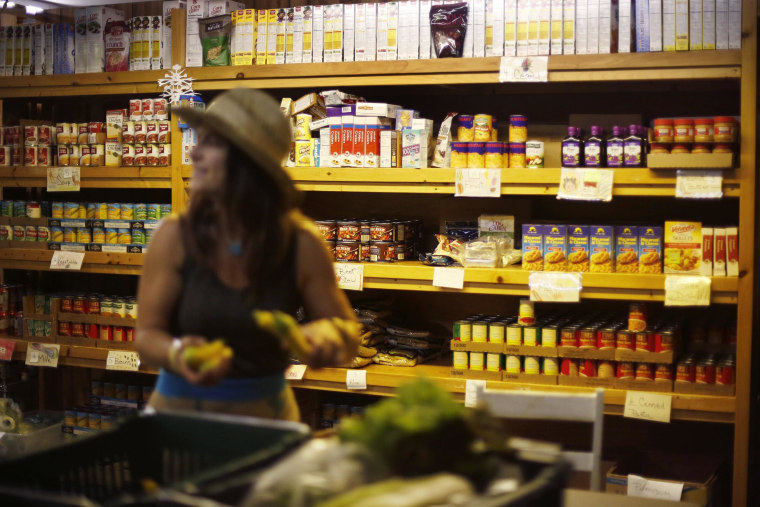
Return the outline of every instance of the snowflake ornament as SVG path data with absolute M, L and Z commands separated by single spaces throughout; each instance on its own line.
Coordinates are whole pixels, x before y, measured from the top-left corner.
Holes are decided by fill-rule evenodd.
M 192 83 L 194 79 L 187 76 L 186 71 L 179 64 L 175 64 L 169 73 L 163 78 L 158 80 L 158 86 L 163 88 L 162 96 L 167 98 L 171 105 L 177 105 L 180 101 L 180 97 L 184 95 L 194 96 L 197 95 L 193 90 Z

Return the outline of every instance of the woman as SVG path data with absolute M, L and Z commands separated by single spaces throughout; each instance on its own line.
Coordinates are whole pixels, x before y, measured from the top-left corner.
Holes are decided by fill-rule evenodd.
M 150 242 L 137 295 L 141 313 L 137 323 L 136 346 L 144 363 L 162 369 L 150 405 L 157 410 L 167 409 L 212 411 L 293 420 L 300 418 L 293 396 L 283 377 L 289 358 L 278 338 L 257 327 L 252 316 L 253 309 L 280 310 L 294 315 L 301 304 L 312 321 L 299 327 L 312 348 L 307 363 L 313 367 L 343 364 L 353 357 L 358 346 L 358 327 L 346 296 L 337 288 L 332 263 L 320 237 L 297 211 L 297 192 L 281 166 L 290 149 L 291 127 L 272 98 L 258 90 L 236 89 L 220 94 L 205 111 L 185 109 L 173 111 L 197 130 L 198 142 L 191 155 L 194 169 L 190 207 L 180 218 L 165 219 Z M 235 351 L 232 359 L 223 359 L 217 367 L 202 372 L 191 369 L 185 359 L 184 349 L 221 337 Z

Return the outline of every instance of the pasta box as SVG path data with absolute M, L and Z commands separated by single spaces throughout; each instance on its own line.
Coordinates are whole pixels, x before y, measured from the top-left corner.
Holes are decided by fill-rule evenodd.
M 544 225 L 544 271 L 567 271 L 567 226 L 560 224 L 552 224 L 550 225 Z
M 590 262 L 589 271 L 599 273 L 610 273 L 614 272 L 615 246 L 615 241 L 614 228 L 610 226 L 600 226 L 590 226 L 589 249 L 589 258 Z
M 615 235 L 616 247 L 615 254 L 616 264 L 615 268 L 616 272 L 625 273 L 638 273 L 639 235 L 639 226 L 619 226 L 615 228 Z
M 522 269 L 533 271 L 543 271 L 543 225 L 537 224 L 522 224 Z

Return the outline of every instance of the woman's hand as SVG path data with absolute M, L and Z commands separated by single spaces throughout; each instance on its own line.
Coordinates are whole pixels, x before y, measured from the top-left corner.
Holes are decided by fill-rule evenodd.
M 186 335 L 181 338 L 178 345 L 173 345 L 169 353 L 169 365 L 173 372 L 183 377 L 192 384 L 202 386 L 210 386 L 218 384 L 222 379 L 226 377 L 230 367 L 231 357 L 221 357 L 216 365 L 210 368 L 204 369 L 196 369 L 192 367 L 188 363 L 185 352 L 188 347 L 198 347 L 206 344 L 207 340 L 203 337 L 192 335 Z
M 357 322 L 344 320 L 337 318 L 323 319 L 310 322 L 300 327 L 301 331 L 309 344 L 311 349 L 306 362 L 310 367 L 317 368 L 344 364 L 352 358 L 348 356 L 349 351 L 353 351 L 355 347 L 347 345 L 357 342 L 359 334 L 360 326 Z

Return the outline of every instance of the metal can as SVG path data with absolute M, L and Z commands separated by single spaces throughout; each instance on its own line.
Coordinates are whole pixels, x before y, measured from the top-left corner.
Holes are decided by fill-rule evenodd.
M 83 314 L 87 313 L 87 298 L 83 296 L 77 296 L 72 298 L 72 303 L 71 312 L 78 314 Z
M 100 302 L 100 315 L 105 317 L 109 317 L 113 316 L 113 305 L 114 301 L 110 298 L 103 298 Z
M 163 218 L 171 215 L 172 213 L 172 205 L 170 204 L 161 204 L 159 205 L 160 211 L 160 217 L 158 218 Z
M 590 326 L 589 327 L 585 327 L 579 330 L 578 347 L 582 349 L 597 349 L 597 328 Z
M 616 369 L 616 379 L 631 379 L 635 378 L 635 371 L 634 363 L 625 361 L 618 361 Z
M 152 238 L 154 233 L 154 229 L 148 228 L 146 230 L 145 228 L 146 240 L 146 244 L 149 244 Z M 334 245 L 333 247 L 333 259 L 334 257 Z
M 37 156 L 38 154 L 36 146 L 25 146 L 23 152 L 24 150 L 24 165 L 29 166 L 37 166 Z
M 107 220 L 119 220 L 121 216 L 121 203 L 107 203 Z
M 109 228 L 105 230 L 106 236 L 106 244 L 118 244 L 119 242 L 119 238 L 118 229 L 113 228 Z
M 160 205 L 155 203 L 147 204 L 147 220 L 158 220 L 161 218 L 161 214 Z
M 540 374 L 540 363 L 538 358 L 533 356 L 526 356 L 524 359 L 524 374 L 536 375 Z
M 111 398 L 115 397 L 115 387 L 113 383 L 109 382 L 104 382 L 103 387 L 103 396 Z
M 64 424 L 68 426 L 76 426 L 77 424 L 77 412 L 74 410 L 66 410 L 64 413 Z M 94 392 L 93 395 L 95 395 Z
M 49 242 L 50 240 L 50 230 L 48 227 L 44 226 L 39 226 L 35 229 L 37 229 L 37 241 L 40 242 Z
M 360 243 L 357 241 L 338 241 L 336 245 L 335 256 L 335 260 L 339 262 L 359 262 L 359 255 Z
M 615 365 L 613 361 L 604 360 L 600 360 L 597 364 L 597 378 L 615 378 Z
M 12 150 L 10 146 L 0 146 L 0 166 L 8 166 L 12 165 Z
M 53 148 L 50 146 L 37 146 L 37 165 L 41 167 L 48 167 L 52 165 L 53 157 Z
M 0 241 L 7 241 L 12 239 L 13 235 L 13 231 L 12 226 L 8 225 L 4 225 L 0 224 Z
M 13 217 L 26 217 L 26 201 L 17 200 L 13 202 Z
M 86 314 L 100 315 L 100 298 L 96 296 L 89 296 L 86 301 Z
M 88 428 L 100 430 L 101 428 L 101 418 L 100 414 L 95 413 L 91 412 L 89 415 L 88 420 Z
M 61 336 L 71 336 L 71 323 L 67 322 L 61 321 L 58 326 L 58 334 Z
M 135 142 L 135 121 L 124 121 L 122 124 L 122 139 L 124 146 L 129 145 L 133 145 Z
M 712 355 L 706 356 L 696 364 L 695 382 L 698 384 L 715 384 L 716 380 L 716 363 Z
M 652 352 L 654 349 L 653 345 L 654 343 L 653 335 L 645 330 L 641 331 L 635 332 L 635 350 L 641 352 Z
M 486 343 L 488 340 L 488 322 L 483 320 L 479 320 L 472 323 L 471 330 L 472 341 L 478 343 Z
M 93 165 L 92 162 L 92 151 L 89 145 L 83 143 L 80 147 L 80 157 L 77 165 L 84 166 L 89 166 Z
M 71 124 L 74 129 L 76 136 L 72 141 L 72 144 L 89 144 L 89 129 L 88 131 L 89 123 L 80 123 L 78 124 Z
M 672 330 L 668 329 L 662 330 L 656 332 L 654 336 L 654 351 L 659 353 L 666 352 L 674 350 L 674 334 Z
M 557 346 L 557 341 L 558 327 L 555 325 L 546 325 L 541 328 L 541 345 L 544 347 L 552 347 L 552 348 Z
M 361 226 L 359 221 L 339 221 L 337 224 L 337 239 L 340 241 L 361 241 Z
M 122 166 L 133 166 L 135 159 L 135 148 L 133 144 L 122 144 Z
M 41 218 L 41 207 L 40 202 L 33 201 L 26 202 L 25 216 L 28 218 Z
M 617 330 L 616 339 L 616 343 L 617 349 L 635 350 L 635 336 L 633 332 L 623 329 Z
M 85 324 L 85 330 L 86 336 L 92 339 L 98 339 L 99 335 L 99 328 L 97 324 L 91 323 L 93 324 Z
M 612 327 L 606 327 L 599 330 L 597 334 L 597 348 L 600 350 L 612 349 L 616 348 L 616 328 Z
M 538 328 L 534 325 L 529 326 L 525 326 L 523 330 L 523 345 L 532 347 L 537 346 L 539 342 L 538 333 Z
M 534 306 L 533 302 L 528 299 L 524 298 L 519 300 L 518 323 L 525 326 L 534 324 L 536 320 Z
M 147 165 L 147 157 L 145 145 L 146 144 L 140 143 L 134 145 L 134 155 L 133 166 L 143 166 Z
M 71 296 L 65 295 L 61 297 L 60 306 L 60 311 L 66 313 L 72 313 L 73 309 L 73 297 Z
M 650 363 L 637 363 L 636 366 L 635 380 L 640 381 L 654 381 L 654 366 Z
M 106 341 L 113 341 L 113 333 L 112 326 L 108 325 L 99 325 L 99 339 Z
M 397 243 L 395 248 L 396 258 L 395 260 L 399 261 L 403 261 L 405 260 L 406 252 L 406 246 L 404 242 L 400 242 L 398 243 Z
M 136 299 L 130 298 L 125 301 L 125 313 L 127 318 L 136 319 L 137 317 L 137 304 Z
M 370 247 L 369 243 L 360 243 L 360 259 L 359 257 L 360 262 L 369 262 L 371 254 L 370 253 Z
M 735 384 L 735 362 L 732 356 L 725 356 L 716 367 L 716 372 L 715 383 L 718 385 L 725 385 L 729 386 Z
M 141 245 L 146 245 L 146 240 L 145 229 L 141 228 L 134 228 L 131 230 L 132 238 L 132 244 Z
M 459 370 L 467 370 L 469 367 L 469 356 L 468 352 L 462 351 L 453 351 L 453 368 Z
M 122 220 L 134 220 L 134 204 L 130 203 L 120 203 L 120 214 L 119 218 Z
M 498 372 L 502 371 L 502 367 L 501 356 L 503 356 L 499 353 L 487 353 L 486 358 L 486 371 Z
M 507 355 L 505 359 L 505 369 L 506 373 L 511 374 L 517 374 L 521 373 L 522 369 L 521 361 L 521 357 L 517 355 Z
M 113 336 L 112 340 L 115 342 L 124 342 L 125 340 L 125 334 L 124 327 L 120 326 L 112 326 L 113 332 Z
M 561 375 L 565 376 L 569 376 L 578 377 L 580 368 L 579 365 L 579 361 L 576 359 L 566 358 L 562 358 L 561 363 Z
M 696 379 L 696 363 L 693 355 L 689 354 L 678 361 L 676 371 L 675 381 L 678 383 L 695 383 Z
M 37 241 L 37 227 L 35 226 L 25 226 L 24 229 L 24 240 L 26 241 L 30 241 L 34 242 Z
M 580 360 L 579 372 L 579 376 L 590 378 L 594 378 L 597 377 L 597 362 L 594 360 L 588 359 Z
M 370 244 L 370 262 L 393 262 L 396 257 L 396 245 L 392 242 L 374 242 Z M 340 233 L 340 226 L 339 228 L 339 235 Z
M 558 375 L 559 371 L 558 364 L 558 359 L 553 357 L 546 357 L 542 359 L 542 368 L 541 372 L 545 375 Z
M 36 146 L 38 143 L 38 127 L 34 125 L 26 125 L 24 128 L 24 144 L 27 146 Z
M 566 326 L 561 329 L 560 338 L 560 345 L 564 347 L 578 347 L 578 341 L 577 336 L 578 326 Z
M 53 135 L 53 127 L 50 125 L 41 125 L 37 127 L 38 133 L 38 140 L 37 144 L 41 146 L 47 146 L 52 143 Z
M 655 368 L 654 377 L 654 381 L 673 381 L 673 372 L 672 365 L 668 364 L 657 364 Z
M 92 230 L 88 227 L 77 227 L 76 230 L 76 237 L 78 243 L 88 244 L 92 242 Z
M 86 218 L 89 219 L 96 219 L 97 217 L 97 213 L 98 209 L 97 207 L 97 203 L 86 203 L 85 207 L 86 209 Z
M 171 143 L 171 125 L 170 121 L 166 120 L 160 120 L 158 123 L 158 138 L 157 142 L 160 144 L 167 144 Z
M 523 337 L 523 327 L 516 323 L 512 323 L 507 326 L 506 331 L 506 341 L 507 345 L 514 346 L 521 346 Z
M 96 244 L 106 244 L 106 233 L 104 228 L 97 227 L 92 229 L 92 242 Z
M 125 327 L 125 341 L 130 342 L 134 342 L 134 338 L 135 330 L 133 327 Z
M 135 203 L 133 206 L 133 214 L 134 220 L 147 220 L 147 205 L 143 203 Z
M 127 245 L 131 243 L 132 236 L 130 229 L 122 228 L 117 229 L 118 237 L 118 244 L 123 245 Z
M 76 240 L 76 228 L 72 227 L 64 227 L 63 230 L 63 242 L 68 243 L 74 243 Z
M 394 225 L 390 222 L 374 222 L 370 224 L 370 241 L 395 241 L 396 239 L 394 236 Z
M 117 317 L 122 317 L 122 318 L 126 317 L 126 300 L 121 298 L 113 300 L 112 307 L 112 316 Z
M 459 320 L 454 323 L 453 330 L 453 338 L 457 341 L 468 342 L 472 341 L 472 322 L 465 320 Z
M 506 325 L 502 322 L 489 322 L 488 337 L 488 341 L 491 343 L 505 343 Z
M 79 164 L 81 157 L 81 146 L 77 144 L 73 144 L 68 147 L 69 161 L 69 166 L 75 166 Z
M 146 138 L 147 132 L 147 123 L 144 121 L 134 121 L 134 142 L 137 144 L 143 144 L 147 142 Z
M 159 148 L 157 144 L 153 143 L 145 143 L 146 165 L 154 167 L 159 165 Z
M 84 325 L 83 323 L 73 322 L 75 323 L 71 323 L 71 336 L 76 337 L 86 337 Z
M 485 353 L 479 352 L 469 352 L 469 369 L 475 371 L 481 371 L 485 370 Z
M 0 216 L 7 217 L 12 217 L 14 209 L 13 208 L 13 200 L 4 200 L 0 202 Z M 56 218 L 63 218 L 62 217 L 53 217 Z M 61 209 L 62 214 L 62 208 Z
M 16 241 L 24 241 L 25 239 L 25 227 L 20 225 L 14 225 L 13 228 L 13 235 L 12 239 Z
M 158 142 L 158 122 L 154 120 L 146 121 L 146 143 L 150 143 L 157 144 Z
M 628 329 L 631 331 L 637 332 L 646 330 L 647 326 L 647 311 L 646 306 L 642 303 L 638 303 L 634 302 L 629 304 Z

